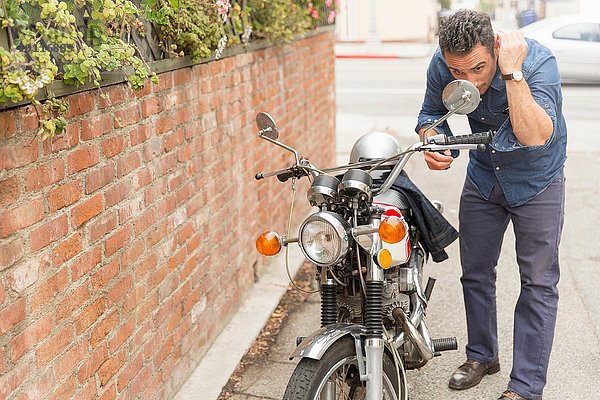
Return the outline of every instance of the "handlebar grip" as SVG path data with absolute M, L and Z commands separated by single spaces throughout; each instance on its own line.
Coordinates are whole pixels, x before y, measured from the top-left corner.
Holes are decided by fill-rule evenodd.
M 283 173 L 277 174 L 277 179 L 281 182 L 285 182 L 294 176 L 294 173 L 290 171 L 289 172 L 285 172 Z
M 493 135 L 491 130 L 489 131 L 462 135 L 452 136 L 446 137 L 445 144 L 451 145 L 458 144 L 487 144 L 491 143 Z

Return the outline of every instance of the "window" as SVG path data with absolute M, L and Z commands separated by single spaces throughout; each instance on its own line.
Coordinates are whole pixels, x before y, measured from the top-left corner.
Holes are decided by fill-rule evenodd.
M 583 41 L 600 42 L 600 24 L 588 23 L 582 23 L 576 24 L 568 25 L 557 30 L 553 32 L 553 38 L 558 39 L 574 40 Z

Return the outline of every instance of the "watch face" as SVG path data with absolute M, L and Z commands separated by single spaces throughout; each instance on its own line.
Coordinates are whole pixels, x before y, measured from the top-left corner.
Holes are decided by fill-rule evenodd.
M 523 74 L 521 70 L 517 70 L 513 72 L 512 76 L 513 80 L 517 81 L 521 81 L 523 78 Z

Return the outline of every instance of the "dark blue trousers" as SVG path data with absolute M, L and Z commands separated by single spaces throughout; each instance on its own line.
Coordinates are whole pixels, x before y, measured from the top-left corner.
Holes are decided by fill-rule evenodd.
M 513 207 L 509 206 L 499 185 L 495 186 L 488 201 L 483 198 L 474 184 L 467 176 L 461 197 L 459 215 L 460 249 L 463 274 L 461 278 L 467 319 L 468 341 L 466 348 L 467 358 L 487 364 L 498 357 L 496 300 L 496 268 L 507 223 L 512 220 L 516 241 L 516 251 L 521 283 L 521 289 L 514 313 L 514 329 L 513 366 L 508 387 L 522 396 L 533 399 L 540 399 L 546 382 L 549 359 L 553 341 L 557 313 L 559 270 L 559 245 L 564 218 L 564 178 L 562 173 L 548 188 L 524 205 Z

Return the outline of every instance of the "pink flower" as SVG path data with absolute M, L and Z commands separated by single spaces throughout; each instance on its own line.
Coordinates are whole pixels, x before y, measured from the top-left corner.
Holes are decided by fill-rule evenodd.
M 336 15 L 335 11 L 331 10 L 329 13 L 328 18 L 327 20 L 329 24 L 331 24 L 335 21 L 335 17 Z
M 313 9 L 310 14 L 311 14 L 311 16 L 315 19 L 319 19 L 319 14 L 317 10 Z
M 332 3 L 333 0 L 325 0 L 325 5 L 328 7 L 330 7 Z
M 227 17 L 227 14 L 231 5 L 229 1 L 230 0 L 216 0 L 216 4 L 218 7 L 218 15 L 222 16 L 223 20 L 225 21 Z

